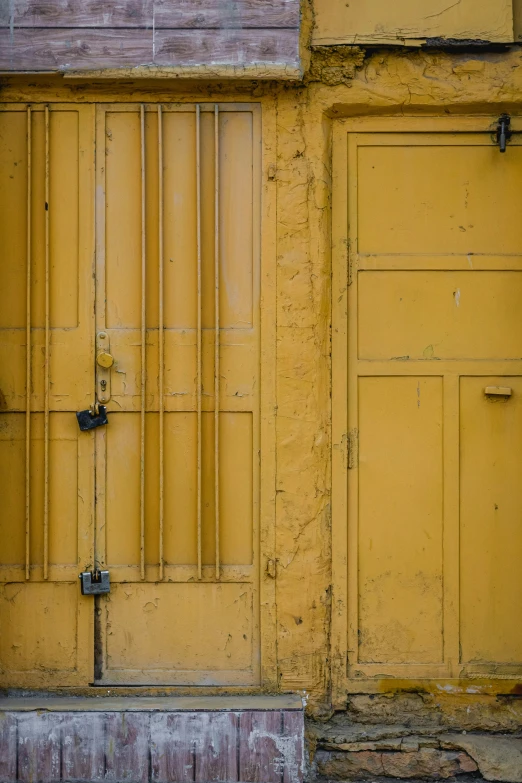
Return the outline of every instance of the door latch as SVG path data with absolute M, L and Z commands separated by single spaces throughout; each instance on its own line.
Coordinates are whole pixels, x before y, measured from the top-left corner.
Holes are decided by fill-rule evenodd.
M 81 584 L 81 591 L 82 595 L 96 595 L 105 594 L 110 592 L 110 585 L 109 570 L 96 570 L 94 571 L 87 571 L 80 573 L 79 577 Z
M 76 413 L 77 418 L 80 430 L 83 431 L 88 431 L 104 425 L 108 425 L 108 420 L 106 407 L 102 405 L 97 405 L 92 409 L 80 411 Z
M 511 117 L 507 114 L 502 114 L 499 118 L 496 133 L 496 140 L 501 153 L 505 153 L 507 142 L 512 138 L 512 131 L 510 126 L 511 122 Z

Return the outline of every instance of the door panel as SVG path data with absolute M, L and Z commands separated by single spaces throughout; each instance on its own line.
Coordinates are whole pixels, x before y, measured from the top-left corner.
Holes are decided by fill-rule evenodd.
M 93 112 L 91 108 L 54 105 L 50 107 L 17 105 L 0 111 L 0 233 L 2 237 L 4 284 L 0 290 L 0 494 L 2 501 L 0 516 L 0 668 L 3 685 L 29 687 L 53 684 L 85 684 L 92 676 L 92 602 L 79 594 L 78 570 L 93 563 L 94 437 L 79 434 L 75 412 L 91 405 L 93 398 L 94 285 L 92 263 L 94 245 L 93 199 L 94 159 Z
M 359 358 L 364 359 L 460 359 L 516 359 L 522 356 L 522 323 L 518 313 L 522 296 L 522 271 L 475 271 L 473 275 L 466 271 L 397 271 L 361 272 L 359 278 Z
M 443 654 L 442 550 L 443 522 L 442 428 L 442 378 L 408 377 L 360 377 L 359 382 L 359 418 L 360 434 L 359 457 L 359 620 L 360 626 L 359 661 L 369 663 L 424 663 L 441 662 Z
M 106 333 L 115 362 L 110 374 L 109 427 L 97 431 L 97 564 L 111 570 L 112 594 L 99 600 L 100 655 L 97 664 L 97 682 L 111 683 L 253 684 L 259 682 L 259 530 L 258 526 L 259 448 L 259 116 L 254 107 L 230 105 L 148 107 L 117 105 L 97 109 L 98 161 L 97 333 Z
M 522 592 L 522 571 L 520 567 L 522 502 L 522 377 L 495 376 L 491 377 L 464 377 L 460 379 L 460 496 L 461 639 L 463 663 L 513 665 L 522 663 L 522 624 L 513 621 L 519 609 Z M 512 397 L 485 396 L 483 389 L 498 386 L 512 388 Z
M 138 683 L 140 671 L 145 683 L 164 684 L 166 677 L 171 681 L 185 684 L 196 680 L 195 672 L 205 671 L 208 684 L 228 684 L 233 672 L 236 684 L 251 684 L 252 641 L 253 635 L 252 621 L 254 613 L 252 587 L 244 584 L 184 583 L 176 584 L 146 582 L 114 584 L 107 606 L 106 620 L 107 631 L 106 667 L 115 682 L 127 682 L 130 675 Z
M 519 173 L 522 162 L 522 147 L 510 146 L 511 156 L 501 155 L 487 134 L 427 134 L 411 136 L 407 142 L 403 136 L 388 133 L 386 140 L 376 135 L 358 150 L 358 206 L 359 252 L 366 254 L 463 254 L 519 254 L 522 241 L 522 227 L 518 218 L 517 200 L 520 186 Z M 378 231 L 374 220 L 378 214 Z
M 517 565 L 522 555 L 520 460 L 522 441 L 522 337 L 520 313 L 522 298 L 522 229 L 516 213 L 517 196 L 522 184 L 522 147 L 516 133 L 506 155 L 500 155 L 488 134 L 429 133 L 350 133 L 347 146 L 348 290 L 348 490 L 348 677 L 452 678 L 486 676 L 519 677 L 522 671 L 522 632 L 514 619 L 522 594 L 522 580 Z

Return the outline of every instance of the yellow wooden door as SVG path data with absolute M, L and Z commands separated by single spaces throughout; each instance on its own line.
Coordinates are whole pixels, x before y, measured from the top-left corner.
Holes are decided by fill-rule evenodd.
M 260 111 L 255 105 L 117 105 L 6 111 L 2 118 L 2 227 L 8 238 L 4 260 L 9 282 L 3 288 L 2 387 L 6 410 L 1 427 L 2 541 L 1 665 L 8 682 L 28 685 L 51 672 L 56 682 L 243 685 L 260 683 L 259 488 Z M 78 572 L 95 568 L 110 570 L 111 591 L 108 595 L 81 597 Z M 91 407 L 95 398 L 109 410 L 109 425 L 80 434 L 74 411 Z M 25 345 L 30 335 L 33 361 L 26 364 Z M 28 116 L 34 129 L 29 141 L 26 132 Z M 28 415 L 26 389 L 32 389 Z
M 96 432 L 97 565 L 109 568 L 113 589 L 108 597 L 99 601 L 98 625 L 100 637 L 96 679 L 104 683 L 252 684 L 259 682 L 258 509 L 259 463 L 259 114 L 252 106 L 167 106 L 109 105 L 97 109 L 97 275 L 96 330 L 116 362 L 110 371 L 110 424 Z
M 2 283 L 0 291 L 0 675 L 1 684 L 25 687 L 85 683 L 93 676 L 92 603 L 80 595 L 78 579 L 79 568 L 93 565 L 93 440 L 80 434 L 74 412 L 92 404 L 94 316 L 93 251 L 94 116 L 91 107 L 55 105 L 51 107 L 16 105 L 0 110 L 0 228 Z
M 392 676 L 407 679 L 494 676 L 519 677 L 522 671 L 522 627 L 516 620 L 522 595 L 522 482 L 522 224 L 519 213 L 522 184 L 522 147 L 516 134 L 504 155 L 500 153 L 489 132 L 415 132 L 405 124 L 405 132 L 359 133 L 344 135 L 344 193 L 341 197 L 349 256 L 347 297 L 347 407 L 337 396 L 335 404 L 347 409 L 348 454 L 347 471 L 347 523 L 348 669 L 349 678 Z

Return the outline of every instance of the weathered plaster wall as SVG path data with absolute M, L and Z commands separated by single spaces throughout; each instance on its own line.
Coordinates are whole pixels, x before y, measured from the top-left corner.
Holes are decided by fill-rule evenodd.
M 517 48 L 504 53 L 463 54 L 383 50 L 373 53 L 350 47 L 326 47 L 315 49 L 305 86 L 279 89 L 277 106 L 278 156 L 277 165 L 278 257 L 277 364 L 278 388 L 277 439 L 277 539 L 278 559 L 277 599 L 279 631 L 278 648 L 281 687 L 306 689 L 313 709 L 321 711 L 328 702 L 329 674 L 329 633 L 331 580 L 330 431 L 330 278 L 330 150 L 332 125 L 337 117 L 374 115 L 472 113 L 493 114 L 507 110 L 519 112 L 522 93 L 522 53 Z
M 305 86 L 280 89 L 277 104 L 278 319 L 277 520 L 278 578 L 277 582 L 278 648 L 281 686 L 307 690 L 311 719 L 309 723 L 310 775 L 320 781 L 373 779 L 377 777 L 442 779 L 468 775 L 488 780 L 522 781 L 522 702 L 516 695 L 496 696 L 492 684 L 477 685 L 473 695 L 459 693 L 455 686 L 439 683 L 448 693 L 423 692 L 423 685 L 402 683 L 397 693 L 389 681 L 386 695 L 353 695 L 346 698 L 346 709 L 328 719 L 330 661 L 337 656 L 329 647 L 331 578 L 330 371 L 331 295 L 330 221 L 331 133 L 336 117 L 415 114 L 475 114 L 520 113 L 522 94 L 522 53 L 517 48 L 505 53 L 463 53 L 379 51 L 372 53 L 346 47 L 327 47 L 314 50 Z
M 348 3 L 344 0 L 315 0 L 316 24 L 314 32 L 314 43 L 358 43 L 419 45 L 422 40 L 433 38 L 480 40 L 485 41 L 513 41 L 513 0 L 460 0 L 454 3 L 443 0 L 424 0 L 423 4 L 410 0 L 396 0 L 392 4 L 386 0 L 370 0 Z

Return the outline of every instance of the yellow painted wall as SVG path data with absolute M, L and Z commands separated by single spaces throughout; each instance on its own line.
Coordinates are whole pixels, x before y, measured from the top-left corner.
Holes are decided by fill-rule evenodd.
M 345 613 L 344 599 L 332 582 L 332 454 L 338 454 L 343 443 L 332 442 L 331 419 L 331 270 L 331 169 L 332 133 L 337 118 L 389 117 L 407 115 L 476 115 L 487 123 L 501 111 L 522 112 L 522 52 L 472 54 L 375 52 L 365 58 L 360 50 L 314 54 L 305 85 L 281 87 L 270 85 L 181 84 L 144 82 L 122 85 L 111 81 L 92 85 L 63 82 L 60 78 L 40 77 L 25 83 L 14 77 L 4 82 L 0 96 L 3 101 L 190 101 L 229 100 L 260 101 L 267 116 L 276 119 L 274 133 L 269 122 L 265 127 L 270 134 L 265 161 L 277 167 L 272 186 L 277 192 L 277 213 L 270 216 L 275 234 L 274 256 L 277 260 L 276 291 L 276 342 L 268 349 L 275 358 L 277 405 L 275 416 L 276 480 L 271 500 L 275 505 L 277 574 L 276 584 L 277 660 L 280 688 L 306 691 L 312 709 L 319 711 L 329 703 L 332 671 L 337 690 L 344 659 L 337 639 L 331 635 L 331 619 Z M 360 686 L 367 691 L 413 686 L 410 682 L 374 681 Z M 486 694 L 497 688 L 509 691 L 511 684 L 477 680 L 473 687 Z M 440 684 L 455 691 L 466 690 L 465 682 Z
M 428 0 L 421 2 L 414 0 L 399 0 L 392 2 L 380 0 L 317 0 L 314 4 L 316 25 L 313 38 L 314 44 L 357 43 L 417 45 L 425 39 L 434 38 L 478 39 L 495 42 L 513 41 L 513 0 L 463 0 L 456 2 L 445 0 Z

